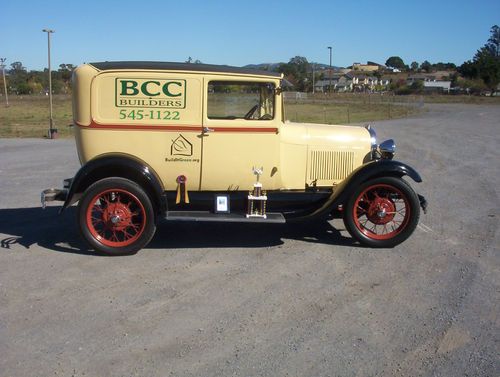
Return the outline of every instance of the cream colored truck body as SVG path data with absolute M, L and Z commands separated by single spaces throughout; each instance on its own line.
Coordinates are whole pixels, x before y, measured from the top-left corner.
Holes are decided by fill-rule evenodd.
M 259 74 L 212 71 L 177 69 L 99 69 L 91 64 L 84 64 L 74 71 L 73 106 L 75 132 L 78 154 L 82 165 L 93 159 L 111 153 L 122 153 L 142 160 L 158 174 L 166 191 L 175 190 L 177 186 L 176 178 L 183 174 L 187 178 L 187 189 L 194 191 L 250 190 L 255 180 L 251 167 L 263 167 L 264 172 L 260 179 L 266 190 L 303 190 L 306 186 L 331 187 L 340 182 L 365 161 L 371 152 L 370 134 L 365 128 L 348 126 L 289 123 L 284 121 L 283 96 L 280 90 L 281 77 L 275 74 Z M 267 83 L 275 88 L 273 119 L 211 119 L 208 115 L 209 88 L 212 82 L 224 82 Z
M 421 206 L 425 212 L 426 202 L 402 177 L 407 175 L 417 182 L 422 181 L 418 173 L 408 165 L 394 160 L 395 144 L 391 139 L 377 145 L 375 131 L 371 128 L 289 123 L 285 121 L 280 74 L 233 67 L 176 63 L 144 62 L 102 62 L 83 65 L 75 70 L 73 78 L 73 105 L 75 132 L 78 153 L 82 166 L 74 177 L 65 180 L 63 189 L 47 189 L 41 192 L 41 202 L 64 201 L 62 210 L 78 202 L 77 219 L 81 234 L 91 248 L 106 255 L 125 255 L 135 253 L 149 243 L 160 219 L 175 221 L 206 221 L 256 223 L 279 223 L 324 219 L 341 216 L 348 231 L 358 241 L 371 247 L 393 247 L 410 236 L 418 224 Z

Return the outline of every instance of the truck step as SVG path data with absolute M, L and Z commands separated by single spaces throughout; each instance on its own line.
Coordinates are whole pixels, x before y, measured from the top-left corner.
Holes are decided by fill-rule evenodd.
M 284 217 L 281 213 L 267 213 L 266 218 L 254 217 L 247 218 L 245 214 L 233 213 L 213 213 L 206 211 L 167 211 L 165 218 L 170 221 L 187 221 L 210 222 L 234 222 L 257 223 L 285 223 L 286 221 Z

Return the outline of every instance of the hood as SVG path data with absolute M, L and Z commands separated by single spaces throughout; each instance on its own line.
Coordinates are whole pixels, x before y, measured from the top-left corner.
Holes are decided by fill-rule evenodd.
M 366 150 L 367 154 L 370 150 L 371 144 L 371 138 L 369 133 L 366 128 L 358 126 L 351 126 L 333 125 L 306 123 L 299 123 L 287 122 L 282 129 L 283 131 L 283 142 L 293 144 L 307 145 L 313 147 L 323 147 L 329 150 L 333 149 L 340 150 Z
M 321 124 L 287 122 L 281 129 L 281 139 L 283 143 L 302 146 L 303 158 L 306 162 L 306 184 L 331 187 L 344 179 L 357 167 L 362 165 L 371 151 L 371 137 L 369 131 L 365 128 L 356 126 L 325 125 Z

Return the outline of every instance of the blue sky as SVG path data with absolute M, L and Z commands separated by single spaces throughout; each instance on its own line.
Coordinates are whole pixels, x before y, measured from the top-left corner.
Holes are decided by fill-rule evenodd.
M 47 66 L 47 40 L 42 28 L 50 28 L 56 31 L 52 38 L 52 63 L 55 68 L 62 63 L 80 64 L 86 62 L 109 60 L 133 60 L 184 61 L 190 56 L 205 63 L 241 66 L 252 63 L 288 61 L 293 55 L 305 56 L 308 60 L 328 64 L 329 56 L 327 46 L 333 46 L 333 64 L 343 66 L 368 60 L 384 63 L 389 56 L 398 55 L 408 64 L 413 61 L 452 62 L 459 64 L 468 59 L 488 40 L 490 27 L 500 23 L 500 0 L 412 1 L 348 1 L 260 1 L 217 0 L 109 1 L 102 0 L 60 1 L 5 0 L 0 9 L 0 57 L 7 57 L 7 64 L 20 60 L 28 69 L 41 69 Z

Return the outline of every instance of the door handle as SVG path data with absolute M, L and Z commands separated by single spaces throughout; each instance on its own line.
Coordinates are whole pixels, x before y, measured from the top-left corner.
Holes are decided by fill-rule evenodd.
M 214 129 L 207 127 L 203 127 L 202 129 L 203 133 L 207 133 L 215 131 L 214 130 Z

